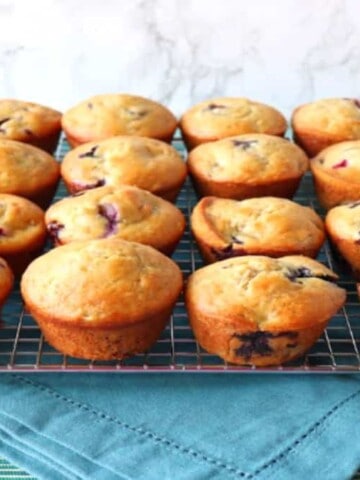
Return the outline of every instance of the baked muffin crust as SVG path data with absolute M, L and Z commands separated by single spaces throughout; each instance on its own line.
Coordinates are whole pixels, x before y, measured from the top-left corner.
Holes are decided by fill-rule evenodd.
M 111 236 L 141 243 L 147 244 L 165 253 L 171 253 L 177 243 L 180 239 L 185 229 L 185 219 L 181 212 L 172 204 L 148 192 L 129 185 L 123 185 L 118 187 L 101 187 L 87 191 L 73 197 L 65 198 L 51 206 L 46 213 L 45 218 L 48 230 L 56 245 Z
M 164 106 L 156 102 L 139 96 L 124 94 L 105 94 L 94 96 L 78 104 L 65 112 L 62 121 L 62 126 L 71 145 L 75 147 L 83 143 L 100 140 L 119 135 L 134 135 L 154 138 L 170 142 L 177 125 L 177 121 L 174 115 Z
M 300 254 L 315 257 L 325 239 L 324 228 L 322 220 L 311 208 L 302 206 L 286 199 L 271 197 L 254 198 L 241 201 L 211 197 L 204 197 L 195 207 L 192 213 L 191 220 L 192 229 L 199 246 L 206 260 L 211 262 L 235 256 L 252 254 L 276 257 L 293 254 Z
M 53 109 L 35 103 L 11 99 L 0 99 L 0 139 L 9 139 L 31 144 L 50 152 L 54 151 L 61 129 L 61 113 Z
M 184 113 L 181 119 L 180 124 L 184 139 L 190 149 L 200 144 L 236 135 L 250 133 L 262 133 L 282 136 L 285 132 L 287 127 L 286 121 L 283 115 L 273 107 L 246 98 L 238 97 L 222 97 L 204 101 L 194 106 Z

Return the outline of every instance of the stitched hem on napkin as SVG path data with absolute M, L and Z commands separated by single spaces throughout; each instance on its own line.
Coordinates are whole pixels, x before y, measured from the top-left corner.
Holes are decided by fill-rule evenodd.
M 254 479 L 303 478 L 317 472 L 326 472 L 326 476 L 316 478 L 330 480 L 348 477 L 349 471 L 355 470 L 360 461 L 359 448 L 354 448 L 353 454 L 346 452 L 346 461 L 340 466 L 335 464 L 328 452 L 348 444 L 348 429 L 340 429 L 344 418 L 351 422 L 355 413 L 360 410 L 360 390 L 356 391 L 336 404 L 320 418 L 316 420 L 308 430 L 269 461 L 255 470 L 246 472 L 217 458 L 209 457 L 204 453 L 189 448 L 142 428 L 126 424 L 84 403 L 80 403 L 49 388 L 17 375 L 11 375 L 12 381 L 17 383 L 17 388 L 31 389 L 30 393 L 39 407 L 39 411 L 27 412 L 25 419 L 14 418 L 14 410 L 5 413 L 7 403 L 2 402 L 2 414 L 0 418 L 1 442 L 9 448 L 13 444 L 15 450 L 34 458 L 47 469 L 53 468 L 55 473 L 63 472 L 63 476 L 57 477 L 53 474 L 54 479 L 81 479 L 85 478 L 130 479 L 174 478 L 181 479 Z M 91 444 L 80 445 L 78 435 L 65 435 L 61 440 L 56 437 L 60 420 L 65 417 L 71 418 L 73 425 L 85 425 L 89 428 L 94 427 L 94 436 L 90 435 Z M 29 468 L 29 463 L 17 462 L 40 477 L 49 479 L 41 471 Z M 360 445 L 360 429 L 354 429 L 354 446 Z M 306 456 L 306 449 L 316 448 L 316 463 L 312 460 L 315 455 Z M 39 415 L 44 411 L 40 406 L 46 404 L 46 409 L 52 412 L 51 418 L 47 415 Z M 329 438 L 331 442 L 331 448 L 327 450 Z M 24 391 L 18 397 L 23 401 Z M 6 457 L 6 447 L 2 452 Z M 343 472 L 345 476 L 339 476 L 339 472 Z M 16 396 L 11 400 L 16 403 Z M 59 463 L 59 457 L 64 460 Z

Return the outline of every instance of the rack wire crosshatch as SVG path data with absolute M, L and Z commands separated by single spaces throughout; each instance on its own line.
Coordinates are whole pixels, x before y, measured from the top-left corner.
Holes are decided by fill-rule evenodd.
M 0 371 L 41 372 L 61 371 L 74 372 L 197 372 L 235 372 L 250 373 L 261 372 L 274 373 L 278 372 L 305 373 L 349 373 L 360 372 L 360 305 L 357 295 L 355 282 L 334 260 L 328 244 L 321 250 L 318 260 L 340 273 L 340 285 L 348 291 L 348 299 L 344 308 L 334 316 L 324 333 L 305 357 L 280 367 L 258 368 L 251 366 L 240 366 L 228 364 L 216 356 L 209 354 L 201 349 L 193 337 L 188 321 L 183 299 L 179 299 L 169 323 L 158 341 L 149 352 L 121 361 L 87 361 L 64 356 L 48 345 L 32 317 L 24 310 L 18 285 L 2 310 L 2 324 L 0 330 Z M 202 260 L 189 230 L 188 221 L 192 208 L 197 200 L 188 179 L 179 196 L 177 204 L 187 219 L 187 229 L 173 257 L 182 269 L 185 278 L 193 271 L 203 265 Z M 311 179 L 307 173 L 294 200 L 304 205 L 311 205 L 322 214 L 314 195 Z M 55 155 L 60 162 L 68 149 L 66 142 L 62 138 Z M 176 138 L 172 144 L 184 155 L 184 148 L 180 139 Z M 66 195 L 64 186 L 60 184 L 55 200 Z

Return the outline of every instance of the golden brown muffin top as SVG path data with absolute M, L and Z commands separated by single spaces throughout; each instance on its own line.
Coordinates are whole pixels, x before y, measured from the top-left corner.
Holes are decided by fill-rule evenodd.
M 342 139 L 355 139 L 360 138 L 360 101 L 356 99 L 344 98 L 328 98 L 312 102 L 298 107 L 294 112 L 292 118 L 292 124 L 295 130 L 312 133 L 326 134 L 338 136 Z
M 321 170 L 332 176 L 350 183 L 360 183 L 360 140 L 356 141 L 343 142 L 330 146 L 323 150 L 309 162 L 313 170 Z
M 236 135 L 250 133 L 264 133 L 276 135 L 281 135 L 286 131 L 287 125 L 286 121 L 283 115 L 273 107 L 246 98 L 236 97 L 222 97 L 204 101 L 194 106 L 184 113 L 180 122 L 180 126 L 185 133 L 210 141 Z
M 14 276 L 7 263 L 3 258 L 0 258 L 0 307 L 6 298 L 9 294 L 13 286 L 14 280 Z
M 346 292 L 333 283 L 337 278 L 336 274 L 316 261 L 302 256 L 288 256 L 276 259 L 262 256 L 244 256 L 218 262 L 197 270 L 189 279 L 186 294 L 187 302 L 193 303 L 210 319 L 219 317 L 249 330 L 266 330 L 279 331 L 285 329 L 302 329 L 327 320 L 345 303 Z
M 339 238 L 351 241 L 360 245 L 360 201 L 356 201 L 348 204 L 335 207 L 328 211 L 325 220 L 326 227 L 331 234 Z
M 35 137 L 40 137 L 48 135 L 56 131 L 61 129 L 61 113 L 50 108 L 34 103 L 10 99 L 2 99 L 0 102 L 0 138 L 4 138 L 26 142 L 31 140 Z
M 90 190 L 72 197 L 65 198 L 54 204 L 47 210 L 45 218 L 50 235 L 61 245 L 75 241 L 87 240 L 112 236 L 123 239 L 156 246 L 171 241 L 174 235 L 178 236 L 184 229 L 185 223 L 184 216 L 174 205 L 146 191 L 132 186 L 125 185 L 114 188 L 110 187 L 101 187 Z
M 200 145 L 190 152 L 188 160 L 190 170 L 209 180 L 219 181 L 242 182 L 252 185 L 256 185 L 299 176 L 303 174 L 308 168 L 308 159 L 304 152 L 298 147 L 289 141 L 279 137 L 262 134 L 248 134 L 224 139 L 218 141 Z
M 46 229 L 44 219 L 44 213 L 42 209 L 27 199 L 13 195 L 7 194 L 0 194 L 0 255 L 4 255 L 14 253 L 18 251 L 23 251 L 28 245 L 30 250 L 40 247 L 44 242 L 46 234 Z
M 283 251 L 289 249 L 309 247 L 323 243 L 325 239 L 324 228 L 322 220 L 311 208 L 303 206 L 286 199 L 271 197 L 254 198 L 241 201 L 211 197 L 205 197 L 197 204 L 192 213 L 191 224 L 194 232 L 215 248 L 226 248 L 230 246 L 234 248 L 243 248 L 250 253 L 251 249 L 257 250 L 262 248 Z
M 125 136 L 119 136 L 98 142 L 92 142 L 80 146 L 69 152 L 65 157 L 61 166 L 61 173 L 65 180 L 72 183 L 78 191 L 104 185 L 117 186 L 124 184 L 134 185 L 153 192 L 169 189 L 183 182 L 186 176 L 186 166 L 181 157 L 174 148 L 167 144 L 158 140 L 141 137 Z
M 72 136 L 75 137 L 83 143 L 95 140 L 100 140 L 118 135 L 133 135 L 158 138 L 165 138 L 176 129 L 177 121 L 173 114 L 161 104 L 143 97 L 125 94 L 105 94 L 92 97 L 78 104 L 64 113 L 62 120 L 63 129 Z
M 21 291 L 27 305 L 50 317 L 52 321 L 80 326 L 102 327 L 121 326 L 139 322 L 159 313 L 174 303 L 182 287 L 182 275 L 178 266 L 171 260 L 151 247 L 118 239 L 110 238 L 106 239 L 71 243 L 52 250 L 32 262 L 23 275 L 21 283 Z
M 30 145 L 10 140 L 0 139 L 0 193 L 12 193 L 21 195 L 25 195 L 35 193 L 40 189 L 53 184 L 59 176 L 60 167 L 53 157 L 42 150 Z

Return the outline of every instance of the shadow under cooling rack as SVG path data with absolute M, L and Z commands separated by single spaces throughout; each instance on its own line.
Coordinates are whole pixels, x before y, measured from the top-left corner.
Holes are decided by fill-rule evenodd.
M 14 371 L 41 372 L 45 371 L 90 372 L 114 371 L 123 372 L 254 372 L 332 373 L 360 372 L 360 308 L 354 280 L 333 257 L 328 244 L 325 244 L 317 259 L 334 270 L 340 275 L 340 285 L 348 291 L 348 299 L 346 305 L 330 322 L 326 330 L 306 356 L 280 367 L 258 368 L 251 366 L 239 366 L 228 364 L 216 356 L 207 353 L 201 349 L 195 341 L 189 325 L 183 299 L 178 301 L 170 321 L 157 343 L 146 354 L 138 355 L 122 361 L 92 362 L 64 356 L 47 344 L 32 317 L 24 311 L 18 287 L 14 291 L 2 311 L 2 325 L 0 329 L 0 371 Z M 188 227 L 173 257 L 181 268 L 186 278 L 192 271 L 202 266 L 201 258 Z M 304 205 L 310 205 L 323 215 L 314 195 L 310 174 L 307 173 L 294 200 Z M 188 221 L 191 211 L 196 202 L 196 197 L 188 179 L 178 198 L 177 205 L 185 215 Z M 67 143 L 63 139 L 59 145 L 56 156 L 59 162 L 68 150 Z M 173 145 L 184 155 L 184 149 L 181 140 L 174 140 Z M 58 199 L 66 195 L 64 186 L 60 184 L 56 197 Z

